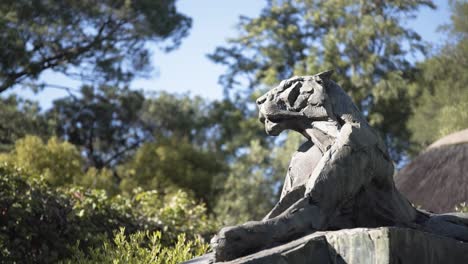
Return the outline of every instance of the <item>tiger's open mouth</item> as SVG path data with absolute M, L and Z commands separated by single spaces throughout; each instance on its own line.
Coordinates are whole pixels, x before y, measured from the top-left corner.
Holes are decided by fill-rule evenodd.
M 284 123 L 279 122 L 277 121 L 273 121 L 267 118 L 264 122 L 265 130 L 265 132 L 269 135 L 277 136 L 278 135 L 284 130 L 285 130 Z
M 266 133 L 270 135 L 276 136 L 280 134 L 284 130 L 289 128 L 288 122 L 299 117 L 304 117 L 302 113 L 298 112 L 292 112 L 284 110 L 280 110 L 272 114 L 265 114 L 260 111 L 259 114 L 259 121 L 264 124 Z
M 259 117 L 260 122 L 264 123 L 266 119 L 272 122 L 278 123 L 289 120 L 294 118 L 303 117 L 305 116 L 300 112 L 280 111 L 277 112 L 272 114 L 263 114 L 260 110 Z
M 279 123 L 292 119 L 302 115 L 284 115 L 278 114 L 280 115 L 272 115 L 267 117 L 266 119 L 272 122 L 277 123 Z

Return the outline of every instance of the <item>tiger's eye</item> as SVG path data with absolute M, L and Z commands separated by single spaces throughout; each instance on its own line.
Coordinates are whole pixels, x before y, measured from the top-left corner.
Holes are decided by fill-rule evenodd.
M 274 99 L 274 95 L 271 93 L 269 93 L 267 99 L 270 101 Z
M 303 84 L 301 88 L 301 93 L 305 93 L 310 94 L 314 93 L 314 88 L 312 84 L 308 82 L 307 82 Z

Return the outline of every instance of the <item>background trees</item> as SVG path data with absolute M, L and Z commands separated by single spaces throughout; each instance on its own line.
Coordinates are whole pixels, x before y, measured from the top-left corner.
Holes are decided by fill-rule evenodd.
M 47 120 L 40 112 L 40 108 L 37 102 L 33 102 L 22 98 L 16 95 L 11 95 L 4 98 L 0 98 L 0 150 L 1 152 L 10 150 L 14 145 L 15 141 L 24 137 L 29 134 L 33 134 L 47 139 L 51 134 Z
M 215 194 L 216 190 L 214 184 L 219 181 L 225 165 L 222 159 L 216 155 L 216 153 L 201 149 L 191 144 L 184 138 L 170 138 L 151 143 L 146 143 L 140 147 L 131 159 L 119 168 L 119 175 L 121 175 L 120 189 L 129 193 L 134 189 L 139 187 L 145 190 L 156 190 L 161 193 L 170 193 L 182 189 L 189 192 L 193 192 L 196 198 L 201 200 L 211 206 L 216 199 Z
M 52 186 L 62 186 L 71 184 L 77 181 L 82 172 L 82 159 L 78 150 L 75 146 L 67 142 L 61 142 L 55 137 L 50 138 L 46 145 L 38 136 L 27 136 L 16 141 L 14 149 L 9 154 L 0 154 L 0 162 L 9 163 L 19 168 L 23 169 L 28 173 L 37 177 L 41 176 Z
M 49 69 L 78 79 L 83 82 L 94 82 L 109 83 L 128 82 L 133 76 L 146 73 L 149 68 L 149 51 L 145 45 L 148 40 L 159 43 L 163 49 L 170 50 L 178 46 L 182 38 L 186 36 L 191 25 L 191 19 L 177 12 L 174 0 L 153 1 L 149 0 L 139 1 L 99 1 L 98 5 L 95 1 L 70 0 L 57 2 L 45 1 L 8 1 L 0 3 L 0 40 L 2 44 L 0 51 L 0 93 L 16 84 L 40 87 L 47 84 L 35 82 L 43 71 Z
M 89 166 L 100 168 L 117 164 L 128 155 L 128 152 L 137 148 L 145 139 L 147 131 L 142 130 L 142 124 L 139 118 L 140 111 L 144 100 L 143 94 L 138 91 L 133 91 L 127 88 L 119 88 L 115 86 L 110 86 L 102 85 L 97 87 L 91 86 L 85 86 L 81 87 L 79 96 L 71 96 L 54 101 L 54 105 L 47 113 L 49 119 L 54 125 L 55 133 L 60 137 L 81 148 Z
M 449 35 L 447 42 L 443 46 L 438 48 L 432 56 L 418 65 L 420 74 L 414 84 L 417 88 L 418 96 L 416 100 L 412 101 L 413 107 L 412 112 L 412 116 L 407 125 L 412 132 L 413 150 L 417 152 L 430 144 L 437 139 L 454 132 L 468 127 L 468 91 L 467 87 L 468 77 L 466 70 L 468 67 L 468 25 L 466 21 L 468 14 L 468 3 L 461 1 L 453 1 L 452 6 L 452 14 L 451 19 L 452 23 L 441 28 Z

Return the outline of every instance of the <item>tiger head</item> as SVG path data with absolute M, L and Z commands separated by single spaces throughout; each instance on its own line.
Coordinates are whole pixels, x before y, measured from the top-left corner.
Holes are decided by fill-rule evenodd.
M 283 81 L 278 85 L 257 99 L 256 103 L 259 109 L 259 118 L 260 122 L 264 123 L 266 133 L 270 135 L 276 136 L 286 129 L 290 129 L 298 132 L 302 134 L 313 122 L 327 120 L 333 116 L 331 104 L 326 91 L 329 84 L 332 71 L 327 71 L 315 75 L 294 77 Z

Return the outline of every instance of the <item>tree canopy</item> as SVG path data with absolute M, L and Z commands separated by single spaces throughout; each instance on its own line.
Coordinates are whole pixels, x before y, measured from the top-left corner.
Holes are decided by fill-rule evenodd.
M 143 94 L 138 91 L 134 91 L 127 88 L 120 88 L 113 86 L 102 85 L 97 87 L 84 85 L 81 89 L 79 96 L 70 96 L 54 101 L 53 106 L 47 113 L 50 123 L 54 125 L 55 133 L 62 138 L 77 146 L 81 147 L 86 158 L 89 166 L 100 168 L 117 164 L 131 151 L 135 149 L 142 144 L 145 139 L 145 131 L 141 129 L 142 125 L 140 118 L 140 110 L 145 99 Z
M 412 133 L 412 152 L 416 153 L 439 138 L 449 134 L 468 127 L 468 88 L 467 90 L 468 76 L 465 71 L 468 67 L 468 25 L 466 21 L 468 14 L 468 3 L 461 1 L 452 1 L 452 9 L 451 24 L 445 25 L 442 28 L 450 37 L 446 43 L 431 57 L 419 64 L 420 74 L 414 85 L 417 89 L 417 99 L 413 101 L 414 105 L 411 118 L 407 124 Z
M 52 134 L 46 117 L 40 112 L 41 110 L 38 103 L 25 99 L 13 94 L 7 97 L 0 98 L 0 152 L 7 151 L 11 149 L 14 145 L 16 140 L 19 140 L 27 135 L 32 134 L 45 138 L 49 137 Z
M 135 1 L 113 0 L 97 1 L 83 0 L 49 1 L 25 1 L 8 0 L 0 2 L 0 40 L 2 44 L 0 51 L 0 92 L 17 84 L 22 86 L 43 87 L 47 83 L 37 83 L 40 74 L 49 69 L 83 81 L 107 83 L 129 82 L 135 75 L 145 74 L 150 68 L 148 42 L 158 43 L 166 51 L 176 48 L 187 34 L 191 24 L 191 19 L 177 11 L 174 0 L 163 0 L 155 1 L 149 0 Z

